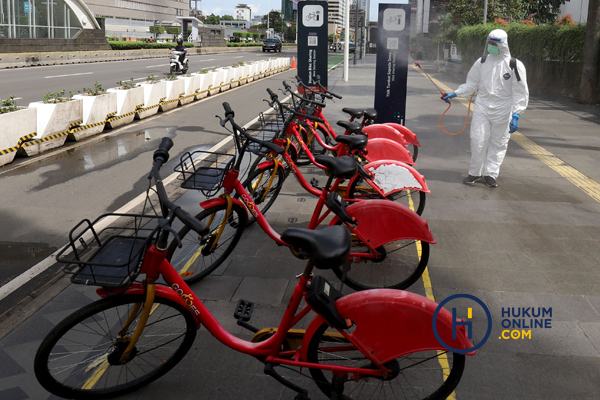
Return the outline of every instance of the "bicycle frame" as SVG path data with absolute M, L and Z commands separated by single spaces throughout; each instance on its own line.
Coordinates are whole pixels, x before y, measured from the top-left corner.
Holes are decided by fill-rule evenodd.
M 397 182 L 398 186 L 386 193 L 376 184 L 370 179 L 365 179 L 369 185 L 382 199 L 391 194 L 404 190 L 418 190 L 426 193 L 430 193 L 424 177 L 410 165 L 401 161 L 384 159 L 370 162 L 363 166 L 367 172 L 372 168 L 376 169 L 383 165 L 393 165 L 405 172 L 403 182 Z M 295 164 L 290 156 L 285 157 L 286 151 L 284 158 L 287 164 L 303 188 L 312 194 L 320 196 L 321 192 L 315 189 L 306 182 L 298 168 Z M 288 127 L 288 135 L 293 135 L 300 144 L 312 163 L 322 168 L 316 161 L 310 150 L 302 138 L 299 132 L 296 128 L 297 124 L 290 124 Z M 274 139 L 274 143 L 286 148 L 285 144 L 282 139 Z M 359 176 L 359 174 L 350 179 L 347 186 L 350 187 Z M 345 146 L 341 146 L 340 156 L 345 154 Z M 259 168 L 270 164 L 270 162 L 266 162 L 258 165 Z M 319 135 L 315 135 L 319 143 L 324 146 Z M 342 181 L 337 179 L 336 184 L 339 185 Z
M 147 275 L 146 285 L 137 282 L 123 293 L 128 294 L 146 294 L 147 301 L 143 306 L 147 313 L 152 309 L 155 297 L 162 297 L 176 302 L 188 308 L 196 321 L 198 329 L 203 325 L 215 338 L 228 347 L 236 351 L 256 357 L 267 357 L 267 361 L 296 366 L 330 370 L 342 373 L 356 373 L 368 376 L 382 376 L 390 371 L 374 358 L 362 344 L 355 342 L 349 334 L 342 330 L 340 332 L 348 341 L 358 349 L 372 362 L 380 368 L 379 370 L 360 368 L 351 368 L 332 365 L 310 363 L 303 361 L 292 360 L 288 358 L 296 354 L 297 349 L 284 351 L 280 350 L 288 332 L 312 310 L 308 305 L 300 310 L 300 304 L 306 293 L 307 284 L 310 280 L 312 266 L 307 266 L 295 289 L 277 330 L 271 337 L 259 342 L 254 342 L 241 339 L 227 331 L 215 318 L 166 259 L 166 252 L 158 250 L 153 244 L 146 252 L 141 272 Z M 147 285 L 154 286 L 156 281 L 161 275 L 168 286 L 156 286 L 155 290 L 147 290 Z M 101 297 L 108 297 L 109 293 L 102 288 L 98 288 L 96 293 Z M 130 347 L 135 346 L 135 340 L 131 340 Z M 143 320 L 141 324 L 143 329 Z
M 278 327 L 272 336 L 262 341 L 256 342 L 241 339 L 226 330 L 215 318 L 166 259 L 166 251 L 161 251 L 153 245 L 147 249 L 141 270 L 147 277 L 146 284 L 134 283 L 123 294 L 144 294 L 148 298 L 143 308 L 152 309 L 155 297 L 165 298 L 176 302 L 186 307 L 194 317 L 198 329 L 203 325 L 216 339 L 233 350 L 256 357 L 264 358 L 266 362 L 302 367 L 329 370 L 340 373 L 379 377 L 391 372 L 384 365 L 387 361 L 415 351 L 435 350 L 446 351 L 433 335 L 431 322 L 438 304 L 419 295 L 399 290 L 379 289 L 354 293 L 340 298 L 338 309 L 343 318 L 356 326 L 352 333 L 338 328 L 336 330 L 379 369 L 343 367 L 334 365 L 307 362 L 306 351 L 312 335 L 325 320 L 318 312 L 305 332 L 300 349 L 280 350 L 288 332 L 313 310 L 309 304 L 300 309 L 300 304 L 307 291 L 307 285 L 311 278 L 313 265 L 309 262 L 301 275 Z M 442 308 L 438 315 L 437 326 L 441 339 L 452 347 L 465 350 L 474 347 L 467 336 L 464 326 L 459 326 L 458 333 L 453 340 L 453 319 L 451 313 Z M 157 279 L 162 276 L 168 286 L 159 285 L 153 290 L 147 290 L 147 285 L 154 286 Z M 101 298 L 111 295 L 104 289 L 100 288 L 96 291 Z M 380 321 L 373 321 L 373 315 L 387 315 Z M 393 324 L 389 324 L 389 315 L 398 315 Z M 381 340 L 382 334 L 387 340 Z M 405 326 L 412 326 L 412 331 Z M 474 355 L 474 351 L 466 354 Z

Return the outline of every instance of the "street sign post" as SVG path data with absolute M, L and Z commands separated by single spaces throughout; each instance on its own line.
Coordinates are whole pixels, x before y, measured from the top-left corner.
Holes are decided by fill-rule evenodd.
M 322 86 L 327 87 L 327 55 L 328 4 L 326 1 L 302 1 L 298 3 L 298 35 L 297 39 L 298 43 L 297 72 L 303 83 L 315 90 L 319 90 L 315 78 L 318 74 Z
M 409 4 L 379 4 L 375 91 L 375 102 L 374 106 L 378 114 L 377 123 L 392 122 L 405 124 L 406 94 L 408 63 L 411 7 Z

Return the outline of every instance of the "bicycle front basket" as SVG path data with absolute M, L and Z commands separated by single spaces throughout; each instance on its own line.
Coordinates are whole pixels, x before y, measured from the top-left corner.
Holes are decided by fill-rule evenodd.
M 180 162 L 174 170 L 180 173 L 179 178 L 182 182 L 181 187 L 188 189 L 193 189 L 200 190 L 206 197 L 210 197 L 220 190 L 226 171 L 230 169 L 234 161 L 234 155 L 230 154 L 204 151 L 187 152 L 181 157 Z
M 74 283 L 107 287 L 121 287 L 126 286 L 133 282 L 139 273 L 142 263 L 145 250 L 158 230 L 157 216 L 152 216 L 133 214 L 104 214 L 92 222 L 87 219 L 83 220 L 72 229 L 69 235 L 69 245 L 60 251 L 56 257 L 57 261 L 66 264 L 65 272 L 72 275 L 71 280 Z

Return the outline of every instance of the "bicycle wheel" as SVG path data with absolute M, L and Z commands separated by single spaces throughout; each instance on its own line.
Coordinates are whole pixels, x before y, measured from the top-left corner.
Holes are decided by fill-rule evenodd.
M 429 243 L 411 239 L 403 239 L 387 243 L 376 249 L 381 255 L 377 258 L 366 258 L 357 259 L 352 257 L 342 265 L 331 269 L 342 282 L 355 290 L 362 290 L 379 288 L 406 289 L 418 280 L 427 265 L 429 254 Z M 351 253 L 369 253 L 367 246 L 353 234 Z
M 386 198 L 390 200 L 395 201 L 404 205 L 416 212 L 418 215 L 422 215 L 425 206 L 426 198 L 426 193 L 421 191 L 413 190 L 401 190 L 401 191 L 388 195 Z M 362 176 L 358 176 L 356 180 L 347 188 L 347 195 L 349 199 L 380 199 L 381 197 L 364 179 Z
M 276 170 L 274 164 L 261 169 L 256 169 L 250 173 L 243 186 L 250 195 L 260 212 L 264 215 L 272 205 L 280 192 L 286 177 L 283 168 L 279 165 Z M 255 222 L 255 217 L 250 214 L 248 224 L 249 225 Z
M 182 248 L 178 247 L 178 243 L 175 239 L 171 242 L 167 251 L 167 258 L 176 270 L 182 275 L 184 280 L 189 284 L 197 282 L 211 273 L 226 259 L 236 246 L 247 224 L 247 214 L 244 208 L 236 204 L 232 205 L 231 213 L 216 244 L 219 229 L 224 219 L 227 208 L 227 204 L 220 204 L 201 212 L 194 217 L 210 228 L 209 234 L 201 237 L 196 232 L 185 226 L 179 231 L 178 236 L 181 240 Z
M 417 160 L 418 155 L 419 147 L 412 144 L 410 144 L 409 146 L 409 150 L 411 147 L 412 149 L 411 155 L 414 162 L 418 161 Z
M 140 310 L 124 334 L 118 334 L 135 305 L 145 302 L 145 295 L 126 294 L 101 299 L 80 309 L 59 323 L 45 338 L 37 351 L 34 363 L 35 374 L 40 384 L 47 390 L 57 396 L 72 399 L 98 399 L 118 396 L 135 390 L 157 379 L 176 365 L 188 351 L 193 343 L 196 333 L 196 325 L 193 317 L 189 310 L 179 304 L 157 296 L 155 300 L 155 305 L 144 330 L 129 358 L 122 364 L 120 359 L 138 325 Z
M 329 151 L 321 145 L 315 136 L 319 135 L 321 139 L 325 144 L 329 145 L 333 145 L 333 140 L 330 135 L 328 131 L 323 126 L 319 124 L 316 130 L 312 129 L 309 133 L 303 131 L 302 136 L 310 151 L 314 156 L 321 154 L 325 154 Z M 301 166 L 308 165 L 312 163 L 302 148 L 298 157 L 297 165 Z
M 461 379 L 464 368 L 465 356 L 457 353 L 436 351 L 426 351 L 409 354 L 389 362 L 385 365 L 394 372 L 390 379 L 354 376 L 344 383 L 344 397 L 338 396 L 338 398 L 362 399 L 424 399 L 428 400 L 445 399 L 453 392 Z M 310 340 L 307 355 L 307 362 L 352 367 L 368 368 L 373 365 L 364 355 L 336 331 L 328 330 L 329 326 L 325 322 L 315 333 Z M 331 397 L 333 389 L 332 381 L 333 373 L 324 369 L 309 368 L 310 373 L 316 384 L 326 396 Z

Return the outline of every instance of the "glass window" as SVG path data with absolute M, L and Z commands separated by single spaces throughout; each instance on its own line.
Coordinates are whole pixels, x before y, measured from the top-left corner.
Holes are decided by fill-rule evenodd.
M 81 24 L 75 14 L 65 2 L 64 0 L 0 0 L 0 37 L 5 38 L 73 38 L 81 28 Z

